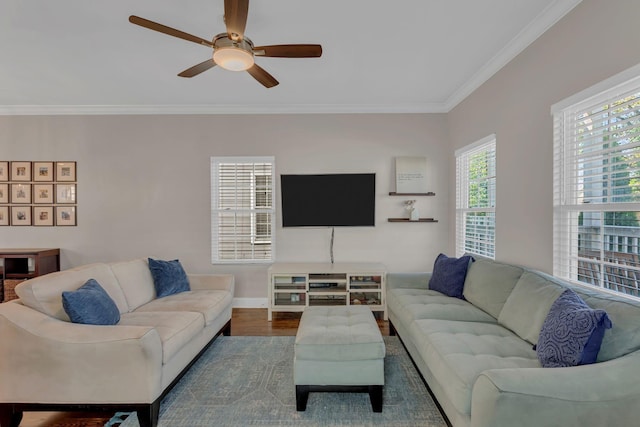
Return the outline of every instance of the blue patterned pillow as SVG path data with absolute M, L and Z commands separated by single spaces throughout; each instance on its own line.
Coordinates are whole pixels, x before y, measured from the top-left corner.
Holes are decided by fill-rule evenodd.
M 460 258 L 450 258 L 442 253 L 438 255 L 434 264 L 432 275 L 429 282 L 429 289 L 437 291 L 449 296 L 462 299 L 465 280 L 469 264 L 474 260 L 471 256 L 464 256 Z
M 543 367 L 567 367 L 595 363 L 606 330 L 611 328 L 612 324 L 606 312 L 599 309 L 591 309 L 574 291 L 567 289 L 556 300 L 552 305 L 542 327 L 536 349 L 537 355 Z
M 66 291 L 62 293 L 62 303 L 65 311 L 73 323 L 100 325 L 114 325 L 118 323 L 120 319 L 120 315 L 119 310 L 115 303 L 100 284 L 94 279 L 89 279 L 86 283 L 75 291 Z
M 159 298 L 190 290 L 190 285 L 186 274 L 179 260 L 165 261 L 148 258 L 148 264 L 152 275 L 157 296 Z

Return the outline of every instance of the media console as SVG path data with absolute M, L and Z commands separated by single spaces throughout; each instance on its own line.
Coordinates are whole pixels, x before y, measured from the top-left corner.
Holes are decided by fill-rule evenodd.
M 382 312 L 384 320 L 387 320 L 385 285 L 386 270 L 384 265 L 376 263 L 276 263 L 268 269 L 268 321 L 272 320 L 273 312 L 302 312 L 306 306 L 333 306 L 368 305 L 373 311 Z

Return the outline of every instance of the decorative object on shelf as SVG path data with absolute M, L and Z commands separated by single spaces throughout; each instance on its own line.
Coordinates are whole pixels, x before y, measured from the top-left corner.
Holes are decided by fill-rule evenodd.
M 405 208 L 409 213 L 409 219 L 412 221 L 418 221 L 419 219 L 419 212 L 416 206 L 415 207 L 416 200 L 406 200 L 404 203 Z
M 0 161 L 0 207 L 0 226 L 77 226 L 77 184 L 76 161 L 55 162 L 51 161 Z
M 426 172 L 427 170 L 425 157 L 396 157 L 395 165 L 396 173 L 396 192 L 401 193 L 422 193 L 426 192 L 427 185 L 426 180 Z

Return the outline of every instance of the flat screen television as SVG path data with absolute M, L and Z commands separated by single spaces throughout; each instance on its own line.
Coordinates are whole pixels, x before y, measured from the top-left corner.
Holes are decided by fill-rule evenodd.
M 347 173 L 345 174 L 317 174 L 281 175 L 281 186 L 282 220 L 283 227 L 348 227 L 375 226 L 375 173 Z

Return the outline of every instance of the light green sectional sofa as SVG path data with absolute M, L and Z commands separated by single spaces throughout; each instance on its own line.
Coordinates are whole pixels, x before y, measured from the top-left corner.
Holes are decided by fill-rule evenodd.
M 388 273 L 387 278 L 387 305 L 392 332 L 398 334 L 453 427 L 573 426 L 578 427 L 625 426 L 640 425 L 640 302 L 594 289 L 577 286 L 542 273 L 517 266 L 477 258 L 469 267 L 464 284 L 464 300 L 447 296 L 427 288 L 431 273 Z M 566 288 L 571 288 L 592 308 L 605 310 L 614 326 L 607 330 L 595 364 L 543 369 L 533 348 L 551 305 Z

